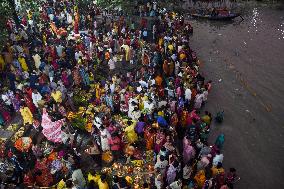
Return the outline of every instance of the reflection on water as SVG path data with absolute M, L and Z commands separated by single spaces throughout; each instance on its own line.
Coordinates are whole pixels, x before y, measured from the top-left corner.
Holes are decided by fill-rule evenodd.
M 251 23 L 253 27 L 253 29 L 256 33 L 258 31 L 257 28 L 258 30 L 258 25 L 259 19 L 261 23 L 262 22 L 259 17 L 259 13 L 257 8 L 253 8 L 252 13 L 252 18 Z M 250 30 L 247 31 L 250 32 Z
M 278 29 L 277 29 L 280 33 L 280 37 L 277 39 L 284 39 L 284 20 L 281 25 L 280 23 L 280 25 Z

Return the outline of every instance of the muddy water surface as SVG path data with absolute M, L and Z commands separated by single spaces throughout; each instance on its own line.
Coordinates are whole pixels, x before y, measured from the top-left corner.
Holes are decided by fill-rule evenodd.
M 284 107 L 284 11 L 260 5 L 253 5 L 246 8 L 243 15 L 244 21 L 237 17 L 233 22 L 227 23 L 214 22 L 208 21 L 192 20 L 192 24 L 194 28 L 194 33 L 191 41 L 191 45 L 198 53 L 203 62 L 202 71 L 207 78 L 213 80 L 214 84 L 214 88 L 211 94 L 206 108 L 215 114 L 218 110 L 225 110 L 225 119 L 222 125 L 213 125 L 211 138 L 209 139 L 213 142 L 218 134 L 225 133 L 226 139 L 224 147 L 224 165 L 226 168 L 235 167 L 241 177 L 241 181 L 236 184 L 236 188 L 245 189 L 261 189 L 284 188 Z

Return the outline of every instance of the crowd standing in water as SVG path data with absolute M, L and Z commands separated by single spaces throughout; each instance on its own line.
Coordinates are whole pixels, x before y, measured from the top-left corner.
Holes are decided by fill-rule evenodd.
M 224 141 L 224 134 L 219 135 L 212 147 L 207 143 L 212 117 L 211 113 L 202 110 L 212 86 L 210 81 L 206 81 L 199 71 L 200 62 L 189 45 L 192 28 L 181 15 L 158 8 L 157 3 L 153 2 L 138 7 L 139 16 L 134 16 L 132 21 L 124 17 L 122 9 L 112 15 L 92 4 L 82 11 L 75 1 L 65 0 L 48 0 L 20 17 L 21 27 L 16 27 L 12 20 L 7 21 L 9 38 L 0 55 L 1 89 L 0 124 L 4 129 L 16 132 L 9 142 L 2 139 L 0 158 L 1 186 L 5 188 L 57 188 L 88 189 L 97 188 L 102 189 L 137 188 L 178 189 L 182 188 L 217 189 L 233 188 L 233 184 L 237 178 L 235 168 L 225 171 L 222 165 L 223 158 L 222 149 Z M 22 115 L 21 124 L 12 124 L 17 115 Z M 142 18 L 150 15 L 150 19 Z M 134 21 L 140 19 L 140 24 Z

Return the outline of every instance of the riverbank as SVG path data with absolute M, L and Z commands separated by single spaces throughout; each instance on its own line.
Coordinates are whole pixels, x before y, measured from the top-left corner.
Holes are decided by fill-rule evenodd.
M 199 56 L 203 61 L 202 71 L 205 73 L 205 77 L 213 80 L 214 84 L 214 88 L 212 92 L 207 106 L 208 110 L 215 113 L 221 109 L 225 111 L 225 119 L 223 125 L 214 125 L 210 138 L 212 142 L 219 133 L 225 133 L 226 139 L 224 152 L 225 160 L 224 162 L 225 166 L 234 165 L 238 170 L 241 180 L 236 186 L 237 189 L 247 188 L 251 189 L 268 188 L 284 188 L 282 180 L 284 167 L 282 161 L 282 157 L 284 153 L 283 138 L 284 132 L 282 112 L 283 112 L 284 102 L 282 98 L 284 92 L 283 77 L 284 67 L 282 63 L 284 56 L 282 52 L 284 48 L 283 29 L 284 17 L 283 12 L 276 8 L 272 9 L 265 4 L 254 2 L 243 3 L 243 16 L 245 20 L 242 22 L 238 19 L 231 23 L 224 23 L 201 21 L 192 21 L 194 32 L 191 42 L 192 47 L 197 51 Z

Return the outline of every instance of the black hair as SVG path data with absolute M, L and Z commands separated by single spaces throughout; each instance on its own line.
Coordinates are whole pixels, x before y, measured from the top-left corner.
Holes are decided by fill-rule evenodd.
M 117 183 L 119 180 L 118 176 L 116 175 L 114 175 L 113 178 L 113 182 Z
M 143 186 L 143 188 L 148 188 L 149 186 L 149 184 L 148 183 L 144 183 Z
M 166 150 L 165 146 L 162 146 L 160 150 L 162 151 L 166 151 Z
M 217 167 L 218 169 L 222 167 L 222 163 L 220 162 L 218 162 Z
M 71 180 L 67 180 L 65 184 L 67 188 L 71 188 L 73 185 L 72 181 Z
M 107 177 L 106 176 L 105 174 L 102 174 L 101 177 L 100 177 L 102 182 L 105 182 Z
M 229 172 L 236 172 L 236 170 L 237 169 L 233 168 L 228 169 L 231 171 Z
M 179 166 L 179 162 L 175 160 L 173 164 L 174 167 L 178 167 Z

